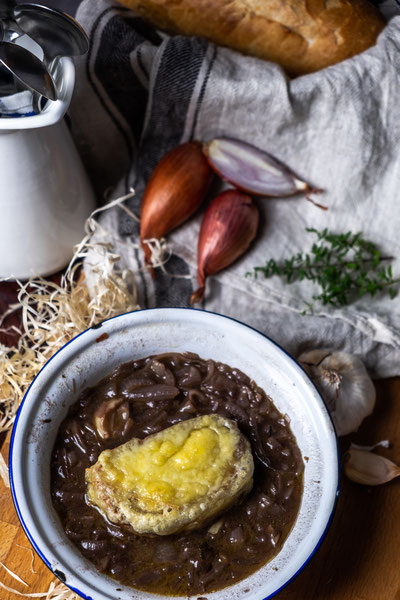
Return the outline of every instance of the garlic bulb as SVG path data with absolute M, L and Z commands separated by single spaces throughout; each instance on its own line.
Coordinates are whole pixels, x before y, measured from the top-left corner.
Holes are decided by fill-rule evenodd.
M 298 357 L 299 361 L 314 382 L 328 406 L 335 425 L 338 436 L 346 435 L 357 430 L 364 418 L 372 413 L 375 404 L 376 394 L 374 385 L 367 372 L 364 365 L 360 359 L 348 353 L 331 351 L 326 349 L 322 350 L 318 349 L 303 353 Z
M 344 455 L 344 473 L 353 481 L 365 485 L 379 485 L 390 481 L 396 477 L 400 476 L 400 467 L 388 459 L 372 452 L 352 448 Z

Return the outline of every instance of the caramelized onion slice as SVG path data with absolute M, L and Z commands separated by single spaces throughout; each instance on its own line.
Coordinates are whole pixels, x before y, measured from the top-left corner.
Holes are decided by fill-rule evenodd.
M 99 436 L 103 439 L 107 439 L 115 437 L 117 435 L 125 434 L 133 424 L 129 411 L 129 403 L 121 399 L 113 399 L 102 402 L 95 412 L 94 415 L 94 425 Z
M 132 400 L 144 401 L 155 400 L 171 400 L 175 398 L 179 393 L 179 389 L 174 386 L 162 384 L 153 384 L 142 388 L 135 389 L 124 394 L 127 399 Z

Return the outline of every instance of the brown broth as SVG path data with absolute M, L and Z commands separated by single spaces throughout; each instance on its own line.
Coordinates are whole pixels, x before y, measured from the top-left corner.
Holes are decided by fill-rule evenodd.
M 120 366 L 96 385 L 83 391 L 59 429 L 52 456 L 51 473 L 51 489 L 53 504 L 60 517 L 67 536 L 98 569 L 124 584 L 158 594 L 187 596 L 207 593 L 232 585 L 256 571 L 279 552 L 293 525 L 299 509 L 303 487 L 303 461 L 287 419 L 276 408 L 269 397 L 240 370 L 209 360 L 203 360 L 196 355 L 171 353 L 130 362 Z M 103 449 L 116 447 L 134 437 L 143 438 L 184 420 L 213 412 L 234 420 L 251 444 L 255 462 L 254 487 L 242 503 L 231 508 L 203 529 L 168 536 L 146 537 L 138 535 L 126 526 L 110 523 L 93 507 L 85 502 L 85 468 L 93 465 Z M 94 413 L 112 399 L 121 400 L 114 418 L 103 420 L 112 436 L 106 441 L 99 436 L 94 425 Z M 174 385 L 180 393 L 174 396 L 170 391 Z

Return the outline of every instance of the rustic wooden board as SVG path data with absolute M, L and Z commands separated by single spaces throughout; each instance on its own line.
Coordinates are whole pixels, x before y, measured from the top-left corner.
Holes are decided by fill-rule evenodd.
M 23 593 L 46 592 L 54 577 L 36 553 L 32 554 L 31 546 L 20 525 L 12 500 L 10 491 L 0 478 L 0 561 L 28 584 L 29 588 L 16 581 L 2 566 L 0 570 L 0 581 L 7 586 Z M 14 600 L 18 597 L 0 588 L 0 600 Z M 8 461 L 9 439 L 8 435 L 1 451 L 4 458 Z M 34 560 L 32 565 L 32 555 Z
M 326 538 L 318 552 L 299 576 L 284 590 L 276 596 L 277 600 L 400 600 L 400 574 L 398 554 L 400 543 L 400 523 L 396 522 L 400 511 L 400 480 L 374 488 L 359 486 L 342 477 L 342 489 L 335 516 Z M 26 549 L 30 546 L 19 524 L 12 502 L 9 490 L 0 481 L 0 561 L 16 573 L 30 585 L 29 590 L 14 580 L 1 568 L 0 577 L 2 582 L 21 591 L 40 592 L 47 590 L 52 576 L 37 556 L 34 563 L 36 574 L 31 572 L 31 552 Z M 366 420 L 359 433 L 341 440 L 342 451 L 348 448 L 351 440 L 365 444 L 371 444 L 383 439 L 390 439 L 392 448 L 377 450 L 386 456 L 400 463 L 400 378 L 377 382 L 378 400 L 374 415 Z M 0 600 L 15 600 L 16 596 L 0 590 Z M 2 448 L 3 457 L 8 453 L 8 439 Z

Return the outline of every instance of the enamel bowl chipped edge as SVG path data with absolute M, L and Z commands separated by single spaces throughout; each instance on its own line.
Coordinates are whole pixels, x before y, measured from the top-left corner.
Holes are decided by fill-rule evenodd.
M 339 468 L 336 436 L 328 410 L 312 382 L 298 364 L 272 340 L 255 330 L 230 318 L 196 309 L 167 308 L 142 310 L 118 316 L 84 332 L 72 340 L 46 363 L 26 393 L 13 429 L 10 452 L 10 470 L 12 494 L 19 518 L 30 541 L 46 565 L 73 590 L 84 598 L 95 600 L 156 600 L 162 597 L 123 586 L 95 569 L 65 536 L 50 499 L 50 455 L 59 425 L 81 390 L 94 384 L 121 363 L 163 352 L 194 352 L 206 359 L 210 358 L 240 369 L 258 383 L 273 400 L 278 409 L 290 416 L 292 430 L 305 460 L 304 492 L 298 517 L 280 553 L 270 562 L 245 580 L 223 590 L 207 594 L 208 600 L 261 600 L 273 596 L 301 570 L 319 546 L 333 515 L 338 492 Z

